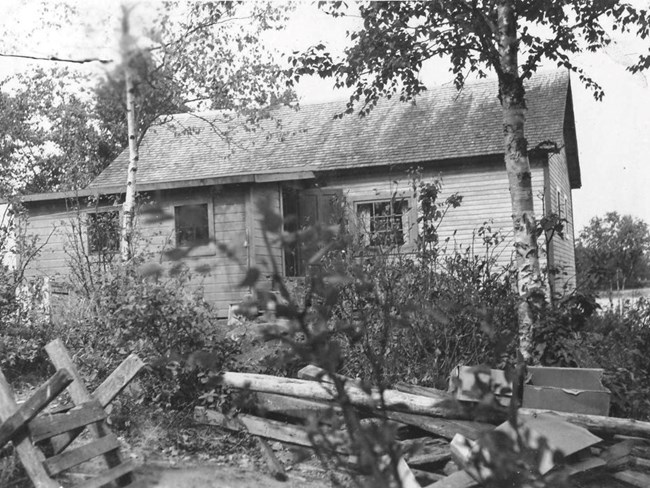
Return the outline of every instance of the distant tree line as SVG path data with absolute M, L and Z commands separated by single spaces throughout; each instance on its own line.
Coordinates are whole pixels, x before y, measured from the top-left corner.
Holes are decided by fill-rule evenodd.
M 621 290 L 646 286 L 650 283 L 650 233 L 647 222 L 630 215 L 620 215 L 616 212 L 607 212 L 604 217 L 593 217 L 588 225 L 580 232 L 576 247 L 576 262 L 578 287 L 587 290 Z

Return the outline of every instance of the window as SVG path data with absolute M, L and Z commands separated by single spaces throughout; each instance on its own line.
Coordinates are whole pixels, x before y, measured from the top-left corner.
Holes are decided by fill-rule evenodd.
M 120 216 L 119 211 L 107 211 L 88 214 L 88 246 L 89 252 L 93 254 L 102 253 L 112 253 L 119 252 L 120 246 Z
M 194 247 L 209 244 L 210 232 L 208 208 L 208 204 L 194 204 L 192 205 L 174 206 L 175 231 L 177 247 Z
M 360 226 L 360 231 L 364 234 L 364 238 L 366 245 L 373 246 L 400 246 L 404 244 L 408 226 L 406 219 L 408 208 L 408 202 L 403 200 L 398 201 L 392 200 L 384 200 L 365 203 L 358 203 L 356 208 Z

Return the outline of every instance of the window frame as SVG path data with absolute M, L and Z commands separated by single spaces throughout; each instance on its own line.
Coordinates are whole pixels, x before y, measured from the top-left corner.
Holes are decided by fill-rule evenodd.
M 360 198 L 353 200 L 352 205 L 356 230 L 359 235 L 361 242 L 366 249 L 392 249 L 407 250 L 413 248 L 416 243 L 416 237 L 412 234 L 417 233 L 418 229 L 414 224 L 418 220 L 413 218 L 413 213 L 415 209 L 412 198 L 407 196 L 395 197 L 378 194 L 372 198 Z M 402 226 L 401 230 L 403 243 L 387 245 L 375 243 L 371 242 L 370 229 L 363 229 L 359 209 L 363 205 L 377 205 L 375 204 L 388 203 L 392 205 L 401 203 L 404 207 L 403 211 L 401 214 Z M 396 214 L 392 214 L 387 217 L 394 217 Z
M 171 203 L 171 213 L 173 217 L 173 231 L 172 242 L 174 249 L 187 250 L 187 257 L 193 257 L 215 255 L 217 251 L 215 240 L 214 213 L 214 202 L 212 198 L 206 197 L 201 198 L 194 198 L 178 200 Z M 177 243 L 178 241 L 176 219 L 176 209 L 180 207 L 191 206 L 197 206 L 200 205 L 206 205 L 207 209 L 208 227 L 208 242 L 195 246 L 187 245 L 179 246 Z
M 121 234 L 122 218 L 123 214 L 121 208 L 110 207 L 106 208 L 98 208 L 86 211 L 86 229 L 85 227 L 87 249 L 90 256 L 109 255 L 115 255 L 120 253 L 121 243 Z M 91 236 L 92 219 L 99 215 L 109 213 L 115 214 L 117 217 L 117 222 L 116 247 L 113 249 L 108 248 L 104 249 L 92 245 L 91 241 L 92 235 Z

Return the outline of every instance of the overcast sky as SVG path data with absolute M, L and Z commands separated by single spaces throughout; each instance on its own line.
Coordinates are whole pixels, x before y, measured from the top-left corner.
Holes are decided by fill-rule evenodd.
M 581 56 L 580 61 L 605 89 L 605 99 L 601 102 L 594 101 L 590 93 L 582 87 L 575 76 L 572 82 L 583 188 L 573 191 L 575 224 L 578 230 L 588 223 L 590 218 L 613 210 L 642 218 L 650 224 L 650 90 L 647 76 L 631 74 L 625 71 L 625 65 L 643 46 L 637 39 L 616 37 L 613 47 L 606 52 Z M 86 1 L 75 5 L 86 13 L 84 24 L 62 25 L 59 34 L 50 32 L 45 39 L 36 28 L 41 0 L 1 0 L 0 17 L 5 25 L 10 24 L 9 36 L 17 39 L 7 47 L 30 54 L 81 57 L 114 57 L 113 46 L 104 40 L 116 37 L 118 24 L 114 22 L 119 16 L 119 2 L 112 0 Z M 337 50 L 342 50 L 346 41 L 346 30 L 354 30 L 360 20 L 353 18 L 330 18 L 310 3 L 299 4 L 286 30 L 268 37 L 268 42 L 280 52 L 298 51 L 321 41 Z M 333 91 L 332 82 L 318 79 L 305 79 L 296 88 L 302 104 L 345 99 L 347 93 Z M 428 64 L 420 75 L 428 87 L 451 82 L 445 63 L 437 62 Z M 0 57 L 0 77 L 23 67 L 24 63 Z M 96 22 L 107 13 L 113 14 L 113 22 Z M 136 8 L 146 17 L 146 2 L 140 2 Z M 650 8 L 650 0 L 643 0 L 637 3 Z M 5 43 L 12 41 L 5 35 Z

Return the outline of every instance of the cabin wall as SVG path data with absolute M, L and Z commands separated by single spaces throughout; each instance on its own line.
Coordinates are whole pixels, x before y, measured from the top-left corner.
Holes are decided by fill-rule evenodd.
M 249 260 L 247 214 L 250 210 L 247 204 L 248 187 L 232 185 L 227 187 L 210 187 L 162 191 L 148 195 L 147 204 L 140 205 L 137 219 L 135 244 L 138 253 L 145 254 L 147 262 L 160 263 L 166 272 L 178 262 L 164 252 L 174 248 L 176 243 L 174 228 L 174 206 L 208 203 L 210 225 L 210 235 L 216 242 L 192 249 L 180 259 L 193 271 L 188 290 L 202 288 L 206 299 L 216 306 L 220 315 L 227 316 L 229 305 L 239 302 L 246 291 L 238 286 L 245 276 Z M 26 273 L 28 277 L 46 276 L 55 282 L 63 282 L 71 273 L 69 256 L 71 252 L 70 235 L 74 223 L 81 222 L 81 241 L 87 247 L 87 235 L 84 217 L 89 211 L 104 211 L 116 208 L 109 205 L 81 209 L 79 220 L 66 202 L 59 200 L 48 202 L 31 202 L 28 206 L 29 217 L 27 230 L 30 235 L 36 235 L 41 243 L 45 243 L 39 255 L 29 266 Z M 219 246 L 224 244 L 235 259 L 228 256 Z M 113 259 L 120 259 L 116 253 Z M 89 259 L 97 259 L 91 255 Z
M 492 250 L 499 266 L 507 266 L 512 260 L 512 214 L 508 180 L 503 161 L 493 158 L 489 160 L 458 162 L 452 165 L 439 165 L 426 167 L 422 174 L 423 181 L 440 180 L 442 184 L 442 189 L 438 202 L 442 202 L 452 194 L 457 193 L 463 197 L 460 207 L 450 209 L 443 219 L 438 229 L 441 246 L 446 246 L 449 251 L 470 249 L 473 254 L 481 255 L 485 253 L 477 233 L 478 229 L 487 222 L 493 232 L 500 230 L 505 238 L 497 248 Z M 341 189 L 347 201 L 349 209 L 353 212 L 356 204 L 360 202 L 388 199 L 394 194 L 397 199 L 404 198 L 409 200 L 411 210 L 409 214 L 410 229 L 409 236 L 411 243 L 417 236 L 417 215 L 412 197 L 412 186 L 406 171 L 394 169 L 391 173 L 381 172 L 367 173 L 354 176 L 340 175 L 332 177 L 327 181 L 327 189 Z M 542 196 L 544 192 L 544 160 L 536 160 L 531 163 L 536 215 L 540 216 L 543 209 Z M 405 246 L 407 252 L 413 248 Z
M 174 207 L 183 205 L 208 204 L 209 216 L 211 222 L 210 235 L 214 242 L 192 249 L 180 259 L 194 272 L 188 288 L 201 288 L 207 301 L 216 306 L 220 315 L 226 316 L 229 305 L 240 301 L 244 291 L 238 286 L 245 276 L 248 259 L 246 217 L 246 188 L 242 186 L 221 186 L 161 191 L 151 195 L 152 203 L 140 210 L 137 225 L 141 250 L 150 253 L 153 260 L 162 263 L 164 268 L 169 269 L 176 263 L 165 251 L 173 250 L 176 246 Z M 223 245 L 232 253 L 232 259 L 224 252 Z
M 27 205 L 29 218 L 21 222 L 27 235 L 36 239 L 36 244 L 41 250 L 30 262 L 27 267 L 25 273 L 26 278 L 30 279 L 34 278 L 47 277 L 56 282 L 69 274 L 69 261 L 74 253 L 71 243 L 74 225 L 77 221 L 77 213 L 73 211 L 71 202 L 59 200 Z M 87 235 L 83 231 L 82 240 Z M 26 256 L 22 256 L 18 259 L 24 260 Z
M 574 226 L 572 196 L 565 151 L 563 149 L 558 153 L 549 156 L 549 177 L 547 205 L 550 212 L 560 215 L 566 221 L 564 225 L 565 238 L 555 237 L 551 243 L 551 254 L 554 265 L 559 268 L 560 273 L 556 276 L 554 292 L 562 294 L 575 289 L 576 283 L 575 256 L 575 231 Z

